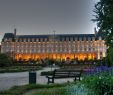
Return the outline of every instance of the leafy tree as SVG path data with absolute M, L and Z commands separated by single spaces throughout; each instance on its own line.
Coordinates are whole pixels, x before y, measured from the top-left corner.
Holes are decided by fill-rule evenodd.
M 113 64 L 113 48 L 111 46 L 107 51 L 107 56 L 106 60 L 108 64 L 108 66 L 112 66 Z
M 99 30 L 103 35 L 105 39 L 107 46 L 109 46 L 113 47 L 113 0 L 101 0 L 95 4 L 95 7 L 94 11 L 96 15 L 94 15 L 95 17 L 96 18 L 92 20 L 95 21 L 97 22 L 97 26 L 99 29 Z
M 0 65 L 1 67 L 10 66 L 12 63 L 12 61 L 11 57 L 10 57 L 6 54 L 0 54 Z
M 95 22 L 97 22 L 97 26 L 99 31 L 102 35 L 106 43 L 108 49 L 107 52 L 107 56 L 108 58 L 107 59 L 109 60 L 110 64 L 113 63 L 113 60 L 110 59 L 112 59 L 111 56 L 112 58 L 111 51 L 113 55 L 113 52 L 111 48 L 113 48 L 113 0 L 98 0 L 100 1 L 95 4 L 95 10 L 94 8 L 95 16 L 94 14 L 95 18 L 95 19 L 92 20 Z

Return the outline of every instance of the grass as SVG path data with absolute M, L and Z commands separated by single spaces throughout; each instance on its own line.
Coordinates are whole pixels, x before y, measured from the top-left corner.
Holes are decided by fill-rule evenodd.
M 51 88 L 47 89 L 49 88 L 42 89 L 38 89 L 30 91 L 22 95 L 66 95 L 66 91 L 65 91 L 64 87 L 59 87 L 61 88 L 55 87 L 53 88 Z
M 46 89 L 48 88 L 49 89 L 49 88 L 54 88 L 55 87 L 55 88 L 61 88 L 61 87 L 65 87 L 67 84 L 50 84 L 50 85 L 40 85 L 40 84 L 34 85 L 33 83 L 32 85 L 16 86 L 11 88 L 12 88 L 6 91 L 2 91 L 2 92 L 0 92 L 0 95 L 22 95 L 28 91 L 32 90 L 32 89 L 42 89 L 42 91 L 40 93 L 42 93 L 42 94 L 38 94 L 38 95 L 47 95 L 43 93 L 43 89 L 45 89 L 45 91 L 47 91 Z M 48 95 L 56 95 L 56 94 L 48 94 Z M 48 93 L 50 93 L 51 89 L 50 90 L 48 90 Z M 57 89 L 53 91 L 56 91 L 56 92 L 60 90 L 58 90 Z M 38 93 L 38 92 L 37 92 Z M 63 93 L 63 92 L 62 92 Z M 60 94 L 59 94 L 60 95 Z M 63 95 L 63 94 L 62 95 Z
M 20 72 L 26 71 L 37 70 L 41 70 L 43 68 L 40 66 L 13 66 L 9 67 L 3 67 L 1 68 L 0 66 L 0 73 L 7 73 Z

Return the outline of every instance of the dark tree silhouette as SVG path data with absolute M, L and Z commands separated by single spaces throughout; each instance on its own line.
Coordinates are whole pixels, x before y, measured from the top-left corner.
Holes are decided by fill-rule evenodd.
M 0 54 L 0 65 L 1 67 L 10 66 L 12 63 L 12 58 L 10 57 L 6 54 Z
M 97 26 L 98 30 L 102 35 L 106 43 L 107 47 L 107 61 L 111 63 L 108 64 L 112 65 L 113 64 L 113 60 L 111 60 L 112 58 L 111 57 L 113 53 L 113 0 L 98 0 L 100 1 L 96 3 L 95 6 L 94 13 L 95 13 L 94 17 L 95 15 L 95 19 L 92 19 L 92 21 L 97 22 Z

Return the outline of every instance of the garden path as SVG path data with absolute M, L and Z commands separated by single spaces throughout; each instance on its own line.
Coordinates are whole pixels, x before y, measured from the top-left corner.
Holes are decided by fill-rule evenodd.
M 29 83 L 29 72 L 17 72 L 19 73 L 15 72 L 17 73 L 4 73 L 0 74 L 0 90 L 6 90 L 12 87 L 13 86 L 25 85 Z M 44 76 L 40 76 L 40 73 L 43 71 L 49 71 L 52 69 L 50 67 L 46 67 L 42 70 L 36 71 L 37 73 L 37 84 L 47 84 L 47 78 Z M 73 79 L 57 79 L 56 78 L 55 83 L 63 83 L 69 81 L 73 81 Z M 56 69 L 54 67 L 53 66 L 52 70 Z

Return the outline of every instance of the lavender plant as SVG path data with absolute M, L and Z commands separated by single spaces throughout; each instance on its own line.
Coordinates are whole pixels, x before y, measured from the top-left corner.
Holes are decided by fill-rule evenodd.
M 89 70 L 91 69 L 86 70 L 85 75 L 84 73 L 84 77 L 82 83 L 86 85 L 88 88 L 92 89 L 95 93 L 95 95 L 113 95 L 113 67 L 99 66 L 101 67 L 96 67 L 96 68 L 92 70 L 93 69 Z

